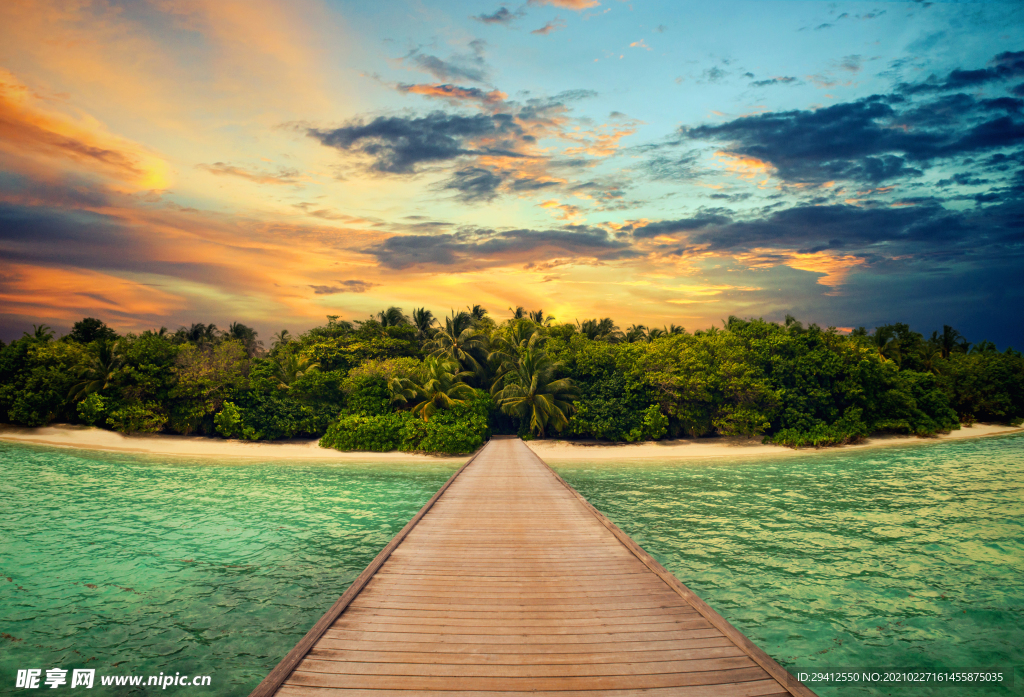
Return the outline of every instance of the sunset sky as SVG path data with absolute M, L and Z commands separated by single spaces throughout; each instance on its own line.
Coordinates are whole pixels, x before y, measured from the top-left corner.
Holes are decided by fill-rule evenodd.
M 971 339 L 1024 348 L 1024 3 L 611 0 L 531 0 L 527 2 L 184 0 L 120 2 L 3 0 L 0 8 L 0 339 L 11 340 L 41 321 L 63 332 L 84 315 L 98 317 L 122 332 L 200 322 L 251 324 L 265 341 L 282 327 L 297 333 L 333 315 L 359 320 L 388 305 L 436 312 L 482 303 L 500 320 L 513 305 L 544 310 L 561 321 L 609 316 L 619 322 L 704 328 L 730 315 L 780 320 L 786 315 L 841 328 L 904 321 L 925 334 L 950 323 Z

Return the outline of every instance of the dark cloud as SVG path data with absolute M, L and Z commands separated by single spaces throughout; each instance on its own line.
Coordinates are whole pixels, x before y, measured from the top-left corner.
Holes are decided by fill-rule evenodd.
M 731 218 L 724 211 L 707 213 L 691 218 L 651 223 L 641 227 L 633 229 L 633 236 L 640 239 L 656 237 L 662 235 L 670 235 L 682 232 L 691 232 L 714 226 L 723 226 L 731 222 Z
M 731 152 L 770 163 L 784 180 L 796 182 L 821 182 L 841 179 L 877 183 L 920 175 L 934 160 L 967 156 L 981 151 L 999 148 L 1017 148 L 1024 143 L 1024 123 L 1016 118 L 1020 105 L 1013 99 L 980 100 L 967 94 L 941 96 L 924 103 L 915 103 L 899 94 L 873 96 L 816 110 L 775 112 L 738 119 L 720 125 L 705 125 L 680 131 L 687 138 L 725 142 Z
M 444 188 L 458 192 L 457 197 L 464 201 L 490 201 L 498 194 L 498 187 L 504 182 L 502 177 L 486 169 L 478 167 L 467 167 L 454 172 L 451 178 L 444 184 Z
M 369 282 L 361 280 L 339 280 L 337 286 L 315 285 L 309 285 L 316 295 L 329 295 L 341 293 L 363 293 L 379 284 Z
M 561 182 L 552 180 L 532 178 L 525 176 L 514 179 L 511 183 L 511 189 L 515 191 L 536 191 L 559 186 Z
M 6 263 L 22 263 L 115 272 L 120 271 L 166 275 L 202 283 L 218 283 L 224 280 L 224 268 L 216 262 L 168 261 L 154 258 L 150 242 L 135 225 L 117 216 L 92 212 L 0 203 L 0 256 Z
M 462 156 L 490 154 L 509 156 L 518 156 L 514 150 L 517 139 L 523 138 L 522 131 L 511 114 L 478 114 L 470 116 L 455 115 L 437 111 L 422 117 L 378 117 L 367 123 L 356 122 L 334 129 L 308 129 L 307 134 L 329 147 L 348 152 L 358 152 L 373 159 L 371 170 L 382 173 L 401 174 L 413 173 L 420 164 L 453 160 Z M 486 137 L 502 145 L 479 147 L 471 146 L 471 140 Z
M 961 186 L 978 186 L 986 183 L 990 180 L 977 177 L 970 173 L 959 173 L 950 178 L 943 179 L 936 182 L 936 187 L 947 187 L 952 185 Z
M 988 83 L 1016 79 L 1024 75 L 1024 51 L 1000 53 L 991 61 L 988 68 L 968 70 L 954 69 L 943 78 L 933 75 L 926 81 L 918 83 L 901 83 L 896 90 L 904 94 L 951 91 L 976 88 Z
M 662 235 L 682 235 L 682 246 L 673 248 L 672 254 L 685 254 L 696 248 L 734 253 L 758 250 L 794 250 L 810 253 L 831 249 L 861 256 L 866 259 L 905 258 L 928 262 L 1014 257 L 1023 256 L 1024 231 L 1019 219 L 1024 213 L 1024 199 L 1003 197 L 997 204 L 981 208 L 962 210 L 946 208 L 939 199 L 924 197 L 903 200 L 896 205 L 862 206 L 843 204 L 821 205 L 800 205 L 742 218 L 720 209 L 703 212 L 693 218 L 652 223 L 632 230 L 634 238 L 641 239 Z
M 394 269 L 403 269 L 415 266 L 438 267 L 454 271 L 549 259 L 552 254 L 569 255 L 579 259 L 593 259 L 604 261 L 640 256 L 639 252 L 631 249 L 628 241 L 612 239 L 604 230 L 583 226 L 568 226 L 562 229 L 538 231 L 523 229 L 505 231 L 479 230 L 452 234 L 395 236 L 365 251 L 375 256 L 382 265 Z
M 499 24 L 506 25 L 510 24 L 516 19 L 522 16 L 522 11 L 510 12 L 506 7 L 502 6 L 496 11 L 489 15 L 484 13 L 471 17 L 471 18 L 486 24 Z
M 796 77 L 774 77 L 773 78 L 751 82 L 751 86 L 756 87 L 761 87 L 778 85 L 793 84 L 800 82 Z M 747 75 L 754 76 L 748 73 Z

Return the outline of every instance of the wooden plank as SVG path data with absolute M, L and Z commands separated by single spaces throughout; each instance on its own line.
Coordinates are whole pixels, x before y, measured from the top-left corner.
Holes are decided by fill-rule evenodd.
M 769 676 L 761 667 L 752 667 L 683 673 L 625 676 L 549 677 L 538 678 L 434 676 L 372 675 L 361 675 L 314 673 L 297 669 L 288 680 L 288 684 L 316 686 L 373 689 L 404 689 L 422 692 L 443 689 L 482 690 L 496 690 L 528 692 L 547 690 L 645 689 L 699 685 L 726 685 L 761 680 Z
M 591 506 L 517 439 L 494 440 L 462 467 L 363 574 L 346 594 L 344 608 L 334 607 L 295 648 L 262 693 L 299 696 L 498 695 L 680 695 L 692 697 L 759 697 L 784 694 L 810 695 L 784 671 L 707 606 L 696 603 L 693 594 Z
M 600 665 L 621 663 L 639 665 L 722 657 L 747 656 L 744 652 L 723 636 L 710 639 L 690 640 L 683 648 L 663 650 L 622 651 L 575 653 L 564 653 L 547 651 L 539 653 L 479 653 L 447 652 L 442 649 L 426 651 L 403 651 L 367 650 L 366 646 L 348 650 L 314 647 L 307 656 L 327 659 L 374 663 L 434 663 L 450 665 L 527 665 L 536 666 L 555 665 L 559 666 L 596 664 Z
M 392 675 L 450 677 L 583 677 L 645 675 L 695 672 L 752 667 L 756 665 L 745 653 L 736 656 L 690 659 L 677 661 L 617 663 L 609 662 L 565 665 L 559 664 L 450 664 L 434 662 L 366 662 L 320 655 L 310 655 L 300 663 L 298 669 L 302 672 L 359 675 Z
M 779 691 L 778 683 L 772 679 L 729 685 L 677 687 L 656 689 L 605 690 L 539 691 L 530 692 L 531 697 L 626 697 L 780 697 L 791 693 Z M 409 697 L 409 691 L 387 689 L 373 690 L 284 685 L 278 693 L 282 697 Z M 427 693 L 433 697 L 509 697 L 510 693 L 506 691 L 479 691 L 438 690 Z

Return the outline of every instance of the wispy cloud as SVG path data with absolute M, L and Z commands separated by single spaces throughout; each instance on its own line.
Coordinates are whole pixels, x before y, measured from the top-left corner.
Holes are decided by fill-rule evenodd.
M 277 172 L 269 172 L 262 170 L 245 168 L 228 164 L 223 162 L 216 162 L 212 164 L 200 164 L 196 167 L 215 175 L 227 175 L 242 178 L 260 184 L 283 185 L 292 185 L 300 183 L 298 170 L 287 168 L 282 168 Z
M 563 29 L 567 26 L 565 21 L 559 18 L 555 18 L 555 19 L 547 23 L 543 26 L 530 32 L 531 34 L 540 35 L 547 35 L 555 31 Z
M 496 11 L 490 14 L 482 13 L 471 18 L 486 24 L 495 24 L 508 25 L 524 15 L 521 11 L 512 12 L 503 6 Z
M 342 293 L 363 293 L 380 284 L 359 280 L 339 280 L 335 286 L 319 285 L 310 285 L 309 287 L 314 290 L 314 295 L 330 295 Z

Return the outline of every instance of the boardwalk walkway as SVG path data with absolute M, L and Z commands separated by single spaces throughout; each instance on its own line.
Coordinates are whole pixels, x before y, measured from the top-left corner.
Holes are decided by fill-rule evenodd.
M 583 499 L 518 439 L 494 439 L 454 476 L 392 542 L 286 658 L 252 693 L 253 697 L 403 696 L 422 694 L 459 696 L 523 694 L 569 696 L 627 695 L 724 696 L 813 695 L 657 563 Z

